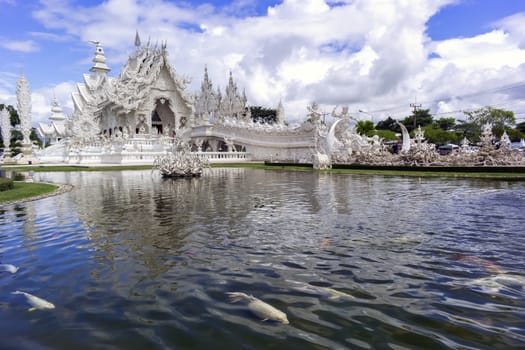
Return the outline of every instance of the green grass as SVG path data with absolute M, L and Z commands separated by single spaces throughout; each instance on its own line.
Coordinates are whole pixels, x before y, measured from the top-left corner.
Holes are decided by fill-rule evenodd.
M 319 171 L 323 173 L 340 173 L 370 175 L 397 176 L 436 177 L 463 178 L 475 178 L 505 180 L 516 180 L 525 181 L 525 173 L 499 172 L 490 172 L 486 171 L 472 172 L 450 171 L 434 171 L 428 168 L 425 170 L 399 170 L 377 169 L 332 169 Z M 154 167 L 150 165 L 117 165 L 113 166 L 28 166 L 4 167 L 5 170 L 20 171 L 50 172 L 55 171 L 67 172 L 70 171 L 113 171 L 136 170 L 150 170 Z M 291 171 L 316 171 L 311 166 L 303 165 L 267 165 L 263 163 L 216 163 L 209 165 L 213 168 L 244 168 Z
M 1 169 L 8 171 L 12 171 L 25 172 L 29 171 L 40 172 L 60 172 L 83 171 L 111 171 L 134 170 L 149 170 L 154 167 L 151 165 L 117 165 L 113 166 L 14 166 L 4 167 Z
M 49 184 L 40 183 L 36 183 L 14 182 L 14 188 L 10 190 L 0 192 L 0 203 L 15 201 L 32 197 L 34 197 L 49 193 L 55 191 L 60 186 Z

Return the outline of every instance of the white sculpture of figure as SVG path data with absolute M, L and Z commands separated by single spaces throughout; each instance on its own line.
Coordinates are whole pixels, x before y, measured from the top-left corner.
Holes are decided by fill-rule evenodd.
M 4 156 L 8 156 L 9 155 L 9 151 L 11 135 L 11 130 L 10 115 L 8 111 L 6 106 L 4 105 L 3 109 L 0 112 L 0 126 L 4 148 Z
M 500 143 L 500 147 L 506 149 L 510 148 L 511 140 L 505 130 L 502 136 L 501 135 Z
M 482 147 L 487 148 L 492 148 L 493 146 L 494 137 L 492 132 L 492 128 L 490 124 L 488 123 L 484 125 L 481 137 L 480 136 Z
M 423 131 L 419 125 L 417 130 L 416 130 L 414 139 L 418 148 L 421 148 L 424 140 L 424 129 Z
M 315 101 L 309 106 L 307 106 L 308 113 L 307 116 L 307 121 L 316 124 L 320 123 L 322 114 L 320 110 L 319 109 L 319 105 Z
M 234 144 L 233 138 L 226 138 L 225 136 L 224 141 L 227 147 L 227 151 L 230 152 L 236 152 L 236 148 Z
M 23 136 L 23 145 L 27 146 L 31 144 L 30 138 L 31 128 L 31 95 L 29 85 L 29 83 L 25 77 L 21 75 L 17 82 L 16 92 L 17 96 L 17 109 L 20 120 L 21 131 Z
M 337 115 L 336 110 L 338 106 L 334 107 L 333 111 L 332 112 L 332 116 L 337 119 L 341 119 L 344 121 L 356 120 L 348 113 L 349 107 L 345 105 L 346 106 L 342 106 L 342 110 L 340 114 L 338 114 Z

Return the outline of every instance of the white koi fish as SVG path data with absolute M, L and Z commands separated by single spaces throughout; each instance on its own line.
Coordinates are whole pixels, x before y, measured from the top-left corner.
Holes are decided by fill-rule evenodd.
M 334 300 L 338 300 L 342 298 L 353 299 L 355 298 L 351 295 L 347 293 L 330 288 L 324 287 L 318 287 L 322 290 L 323 290 L 330 295 L 329 299 Z
M 28 293 L 20 291 L 14 291 L 16 292 L 12 292 L 12 294 L 21 294 L 25 296 L 27 300 L 27 301 L 33 306 L 27 310 L 29 311 L 33 311 L 39 309 L 54 309 L 55 305 L 50 302 L 38 297 Z
M 0 264 L 0 270 L 9 272 L 13 274 L 17 272 L 19 268 L 11 264 Z
M 268 304 L 253 296 L 240 292 L 227 292 L 232 302 L 237 302 L 243 300 L 248 302 L 248 306 L 249 310 L 264 321 L 271 320 L 280 322 L 284 324 L 290 324 L 285 313 Z

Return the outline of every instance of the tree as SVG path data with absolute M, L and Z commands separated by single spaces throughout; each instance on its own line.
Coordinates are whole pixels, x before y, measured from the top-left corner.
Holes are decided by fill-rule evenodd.
M 516 129 L 525 134 L 525 121 L 517 124 L 516 125 Z
M 482 130 L 481 126 L 474 122 L 471 122 L 467 120 L 459 120 L 455 128 L 457 134 L 461 139 L 466 138 L 471 142 L 476 143 L 474 142 L 479 142 Z
M 250 109 L 252 120 L 255 122 L 259 122 L 271 124 L 275 123 L 276 119 L 277 112 L 276 109 L 270 109 L 259 106 L 251 106 Z
M 416 125 L 416 129 L 418 125 L 419 126 L 424 127 L 433 123 L 433 118 L 429 111 L 431 111 L 428 109 L 419 109 L 421 110 L 416 110 L 415 115 L 414 113 L 411 115 L 404 118 L 401 122 L 407 129 L 409 132 L 413 130 L 414 130 L 414 119 L 415 117 Z
M 376 130 L 375 133 L 375 135 L 377 135 L 382 139 L 386 141 L 391 141 L 398 140 L 398 137 L 397 137 L 395 132 L 391 130 Z
M 509 137 L 512 142 L 518 142 L 522 139 L 525 138 L 525 133 L 524 133 L 517 129 L 515 129 L 509 128 L 511 129 L 507 129 L 506 131 Z
M 433 123 L 435 124 L 441 129 L 448 131 L 452 129 L 453 129 L 456 124 L 455 118 L 451 117 L 443 117 Z
M 424 128 L 423 127 L 425 139 L 429 142 L 437 145 L 441 145 L 451 143 L 458 144 L 458 136 L 456 133 L 442 129 L 435 125 L 429 125 Z
M 375 134 L 375 130 L 373 122 L 369 120 L 361 120 L 357 122 L 356 128 L 356 132 L 361 135 L 372 136 Z
M 388 130 L 392 131 L 396 133 L 400 133 L 401 131 L 400 127 L 396 120 L 392 118 L 390 116 L 386 119 L 378 122 L 375 126 L 376 130 Z
M 516 123 L 514 112 L 506 110 L 489 107 L 485 107 L 480 109 L 469 112 L 464 112 L 468 117 L 468 121 L 477 124 L 480 128 L 487 124 L 492 125 L 492 129 L 493 133 L 496 137 L 501 137 L 504 131 Z
M 10 143 L 11 155 L 15 155 L 21 152 L 20 148 L 23 138 L 23 136 L 20 130 L 13 129 L 11 132 L 11 138 Z M 20 119 L 17 111 L 12 105 L 8 105 L 0 104 L 0 110 L 4 110 L 2 109 L 6 107 L 10 115 L 10 122 L 13 127 L 20 124 Z M 35 128 L 31 128 L 30 139 L 32 142 L 42 146 L 42 142 L 38 136 Z M 3 147 L 3 141 L 0 137 L 0 143 L 2 149 Z

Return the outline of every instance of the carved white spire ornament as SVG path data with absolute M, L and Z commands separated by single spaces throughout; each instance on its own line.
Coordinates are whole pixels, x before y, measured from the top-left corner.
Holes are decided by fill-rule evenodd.
M 285 120 L 285 113 L 283 103 L 282 105 L 282 100 L 280 100 L 277 108 L 276 117 L 276 122 L 279 124 L 284 124 Z
M 8 155 L 9 153 L 10 142 L 11 134 L 11 130 L 10 115 L 8 111 L 6 106 L 4 106 L 4 107 L 0 112 L 0 126 L 2 138 L 4 146 L 4 156 Z
M 104 75 L 108 73 L 111 69 L 106 65 L 106 60 L 103 49 L 100 42 L 98 41 L 89 41 L 92 43 L 96 45 L 95 52 L 95 58 L 94 56 L 93 61 L 95 64 L 91 67 L 90 71 L 94 73 Z
M 66 118 L 61 107 L 60 106 L 58 101 L 55 96 L 52 103 L 52 107 L 51 110 L 52 114 L 49 118 L 51 121 L 56 122 L 61 122 L 65 120 Z
M 138 31 L 136 31 L 136 34 L 134 43 L 136 47 L 140 47 L 141 46 L 141 42 Z
M 31 96 L 29 84 L 23 73 L 17 81 L 17 86 L 16 90 L 17 98 L 17 109 L 20 120 L 21 131 L 23 136 L 23 145 L 30 145 L 31 143 L 30 139 L 31 127 Z

